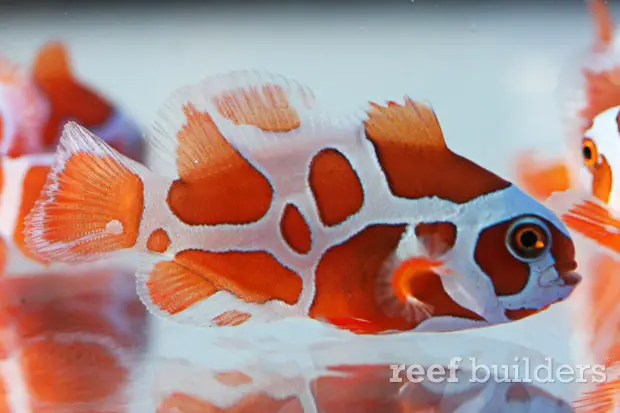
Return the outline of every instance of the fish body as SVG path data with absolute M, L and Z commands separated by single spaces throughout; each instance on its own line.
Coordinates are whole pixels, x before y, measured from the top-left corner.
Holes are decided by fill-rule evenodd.
M 94 131 L 103 139 L 118 150 L 134 159 L 140 159 L 143 151 L 140 128 L 120 109 L 100 93 L 77 78 L 73 71 L 68 50 L 63 43 L 54 41 L 44 44 L 37 54 L 32 67 L 27 70 L 16 65 L 4 58 L 0 62 L 0 153 L 13 157 L 30 154 L 54 151 L 58 142 L 63 125 L 68 121 L 76 121 Z
M 26 222 L 26 244 L 42 261 L 71 263 L 103 259 L 121 250 L 141 255 L 137 292 L 153 314 L 193 325 L 237 325 L 306 316 L 337 325 L 353 323 L 357 332 L 446 331 L 502 323 L 526 317 L 568 297 L 581 278 L 575 273 L 574 247 L 567 229 L 551 211 L 512 184 L 448 149 L 436 115 L 428 105 L 406 98 L 403 103 L 371 104 L 363 118 L 332 118 L 317 111 L 311 90 L 292 80 L 267 73 L 239 71 L 209 78 L 180 90 L 164 106 L 151 138 L 157 163 L 150 169 L 121 155 L 77 122 L 66 125 L 47 184 Z

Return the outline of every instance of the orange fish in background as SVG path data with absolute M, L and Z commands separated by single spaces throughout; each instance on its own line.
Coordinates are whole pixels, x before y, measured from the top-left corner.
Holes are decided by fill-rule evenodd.
M 263 322 L 304 315 L 358 332 L 374 334 L 399 331 L 447 331 L 479 327 L 522 319 L 568 297 L 581 278 L 575 273 L 574 245 L 563 223 L 552 212 L 507 181 L 449 150 L 432 108 L 408 98 L 403 103 L 371 104 L 364 119 L 331 118 L 316 112 L 312 91 L 292 80 L 271 74 L 242 71 L 216 76 L 179 90 L 164 108 L 152 138 L 161 162 L 152 170 L 119 154 L 88 130 L 73 122 L 66 125 L 51 173 L 40 198 L 26 221 L 26 244 L 41 260 L 53 262 L 93 262 L 123 250 L 143 259 L 137 271 L 139 295 L 152 313 L 178 322 L 203 326 L 228 326 Z
M 25 70 L 3 58 L 0 62 L 0 153 L 15 157 L 20 155 L 55 151 L 63 126 L 68 121 L 75 121 L 95 132 L 114 148 L 134 159 L 141 159 L 144 151 L 140 128 L 106 98 L 76 78 L 72 70 L 67 49 L 61 42 L 49 42 L 40 49 L 30 70 Z
M 620 52 L 618 39 L 614 35 L 614 24 L 606 2 L 599 0 L 589 0 L 590 11 L 594 18 L 597 32 L 594 44 L 577 67 L 580 72 L 570 85 L 565 86 L 565 111 L 568 128 L 567 141 L 569 149 L 567 159 L 545 165 L 528 152 L 519 159 L 517 169 L 521 185 L 539 200 L 545 200 L 554 192 L 570 190 L 585 193 L 576 200 L 558 204 L 553 210 L 561 213 L 562 219 L 569 228 L 597 246 L 596 250 L 583 249 L 588 256 L 588 274 L 584 276 L 583 286 L 575 296 L 578 315 L 578 330 L 586 336 L 586 345 L 597 363 L 604 363 L 613 370 L 620 366 L 620 263 L 620 187 L 617 180 L 620 175 Z M 616 373 L 604 384 L 580 401 L 578 411 L 589 412 L 612 412 L 620 406 L 620 374 Z
M 0 411 L 25 413 L 32 412 L 87 412 L 116 413 L 125 412 L 131 373 L 146 343 L 147 321 L 146 312 L 136 295 L 133 274 L 120 265 L 71 267 L 51 266 L 39 260 L 24 244 L 24 218 L 32 208 L 44 185 L 54 157 L 49 151 L 55 149 L 63 122 L 76 118 L 98 130 L 127 155 L 142 160 L 142 144 L 134 140 L 140 136 L 133 125 L 122 117 L 107 101 L 88 89 L 73 78 L 69 69 L 66 52 L 60 43 L 50 43 L 41 49 L 32 75 L 5 60 L 0 62 L 0 154 L 0 203 Z M 71 101 L 63 100 L 61 93 L 71 93 Z

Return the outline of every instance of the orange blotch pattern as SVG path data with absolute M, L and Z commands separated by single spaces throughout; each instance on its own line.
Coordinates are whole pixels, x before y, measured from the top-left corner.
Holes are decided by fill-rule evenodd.
M 407 330 L 413 328 L 415 324 L 400 316 L 392 317 L 388 316 L 380 304 L 378 297 L 380 271 L 386 259 L 396 248 L 405 229 L 405 225 L 376 225 L 368 227 L 341 244 L 331 248 L 325 252 L 316 270 L 316 290 L 315 297 L 309 312 L 309 316 L 316 319 L 326 319 L 344 317 L 351 317 L 369 321 L 386 329 L 394 329 Z
M 509 187 L 509 183 L 496 175 L 465 158 L 450 151 L 446 145 L 440 125 L 432 109 L 422 104 L 407 99 L 404 106 L 391 102 L 385 107 L 373 104 L 365 124 L 366 136 L 373 143 L 379 161 L 386 176 L 389 187 L 395 196 L 412 199 L 435 196 L 458 203 L 464 203 L 483 195 Z
M 474 257 L 475 261 L 482 270 L 491 280 L 493 284 L 495 292 L 498 296 L 506 296 L 516 294 L 522 291 L 528 283 L 529 277 L 529 264 L 521 261 L 512 256 L 506 245 L 505 238 L 512 221 L 507 221 L 485 229 L 480 233 L 476 247 Z
M 615 67 L 609 70 L 605 71 L 584 70 L 585 84 L 586 82 L 587 103 L 586 107 L 581 110 L 579 114 L 584 120 L 582 127 L 582 133 L 591 127 L 593 121 L 596 116 L 604 111 L 620 104 L 618 97 L 620 93 L 620 67 Z
M 530 152 L 519 156 L 517 162 L 517 178 L 520 185 L 529 194 L 537 200 L 542 201 L 548 198 L 555 192 L 564 192 L 572 187 L 571 176 L 568 165 L 562 162 L 546 165 L 543 167 L 534 166 L 541 164 Z
M 160 228 L 151 233 L 147 241 L 147 249 L 152 252 L 163 253 L 167 250 L 171 242 L 170 238 L 165 230 Z
M 302 279 L 294 272 L 279 263 L 275 257 L 269 253 L 264 251 L 248 252 L 235 251 L 229 252 L 210 252 L 199 250 L 186 250 L 177 254 L 175 261 L 181 265 L 193 271 L 214 285 L 217 290 L 228 291 L 244 301 L 261 304 L 270 300 L 280 300 L 290 305 L 295 304 L 299 299 L 302 289 Z
M 416 237 L 420 239 L 431 257 L 438 257 L 448 252 L 455 245 L 457 234 L 457 229 L 455 225 L 449 222 L 433 222 L 431 223 L 426 222 L 416 225 L 415 230 Z
M 67 51 L 61 43 L 53 42 L 44 46 L 35 60 L 33 67 L 33 76 L 35 84 L 46 96 L 50 102 L 51 108 L 51 113 L 44 130 L 45 145 L 52 145 L 56 143 L 65 121 L 74 120 L 83 126 L 90 129 L 101 125 L 113 115 L 114 109 L 111 103 L 84 85 L 79 83 L 72 75 Z
M 52 340 L 44 340 L 27 345 L 22 351 L 22 360 L 26 382 L 34 397 L 42 402 L 53 403 L 79 403 L 94 402 L 117 392 L 127 378 L 128 372 L 119 364 L 115 356 L 97 344 L 75 342 L 68 344 L 56 342 Z
M 72 251 L 81 254 L 104 253 L 134 246 L 137 240 L 144 206 L 143 193 L 144 186 L 140 178 L 113 158 L 108 156 L 100 157 L 91 156 L 85 153 L 75 153 L 64 164 L 64 176 L 60 180 L 52 202 L 43 207 L 43 211 L 46 218 L 42 226 L 43 236 L 49 243 L 62 243 L 87 238 L 93 233 L 106 232 L 108 224 L 114 220 L 119 220 L 123 227 L 121 234 L 109 234 L 69 247 Z M 84 192 L 83 183 L 86 179 L 95 191 L 89 191 L 89 197 L 75 198 Z M 74 207 L 79 202 L 79 211 Z M 65 223 L 58 226 L 57 221 Z
M 26 246 L 24 240 L 24 223 L 25 217 L 29 214 L 35 203 L 38 200 L 44 185 L 45 185 L 50 168 L 49 166 L 33 166 L 26 173 L 22 186 L 22 198 L 18 214 L 14 232 L 14 239 L 15 243 L 26 257 L 35 261 L 41 262 L 41 260 L 30 251 Z
M 215 293 L 216 289 L 213 284 L 200 275 L 185 266 L 173 261 L 164 261 L 156 264 L 149 275 L 149 279 L 146 283 L 152 303 L 157 306 L 160 310 L 172 315 L 176 314 L 185 310 L 193 305 L 206 299 Z
M 267 178 L 255 168 L 234 149 L 221 134 L 209 114 L 199 112 L 189 103 L 184 109 L 187 122 L 178 133 L 177 165 L 180 177 L 172 184 L 167 197 L 167 202 L 172 212 L 185 223 L 191 225 L 244 224 L 256 221 L 264 216 L 270 208 L 273 196 L 273 189 Z
M 218 110 L 220 114 L 238 125 L 251 125 L 267 132 L 287 132 L 299 128 L 301 124 L 299 117 L 295 109 L 291 106 L 286 92 L 281 85 L 270 84 L 248 88 L 241 88 L 224 93 L 214 99 Z
M 309 183 L 317 205 L 322 222 L 328 226 L 338 225 L 357 212 L 362 208 L 364 201 L 364 191 L 359 177 L 345 156 L 335 149 L 324 149 L 313 158 L 310 166 Z
M 281 232 L 284 239 L 291 249 L 301 254 L 306 254 L 311 250 L 312 244 L 312 233 L 310 228 L 305 219 L 296 206 L 292 204 L 287 204 L 284 210 L 280 225 Z
M 223 313 L 212 319 L 215 324 L 219 326 L 236 326 L 240 325 L 244 323 L 251 318 L 251 314 L 245 312 L 241 312 L 234 310 L 232 311 L 228 311 Z
M 234 405 L 228 408 L 220 408 L 213 404 L 200 398 L 183 393 L 179 392 L 172 394 L 165 399 L 159 406 L 156 413 L 262 413 L 304 413 L 303 406 L 297 397 L 275 398 L 265 394 L 256 394 L 247 396 Z
M 248 384 L 252 383 L 253 381 L 251 377 L 241 372 L 235 371 L 229 372 L 224 372 L 216 374 L 216 379 L 220 382 L 224 384 L 229 386 L 234 387 L 241 385 Z
M 354 412 L 359 413 L 392 412 L 401 412 L 402 400 L 399 395 L 399 391 L 407 382 L 404 370 L 399 373 L 402 382 L 391 382 L 392 372 L 389 366 L 377 365 L 360 365 L 358 366 L 336 366 L 329 369 L 330 373 L 318 378 L 312 382 L 311 389 L 317 405 L 317 411 L 324 413 Z

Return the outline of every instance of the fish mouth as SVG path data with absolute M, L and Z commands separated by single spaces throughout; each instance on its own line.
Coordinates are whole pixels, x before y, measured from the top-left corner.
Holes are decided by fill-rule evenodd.
M 559 273 L 559 278 L 562 283 L 563 283 L 563 286 L 572 287 L 576 287 L 582 280 L 582 276 L 578 273 L 574 271 L 567 271 L 569 272 L 565 272 Z
M 560 288 L 560 294 L 552 301 L 547 304 L 537 308 L 506 309 L 505 312 L 506 317 L 512 321 L 520 320 L 548 309 L 552 305 L 561 302 L 568 298 L 572 293 L 574 289 L 582 280 L 582 276 L 574 271 L 567 271 L 558 274 L 557 282 L 556 282 L 546 288 L 553 287 Z
M 505 312 L 506 317 L 512 321 L 520 320 L 528 317 L 542 311 L 546 310 L 552 304 L 549 304 L 541 308 L 535 309 L 521 308 L 523 309 L 506 309 Z

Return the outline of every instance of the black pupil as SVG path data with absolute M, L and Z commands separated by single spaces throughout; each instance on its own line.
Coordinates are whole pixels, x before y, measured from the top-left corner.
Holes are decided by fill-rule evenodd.
M 591 148 L 586 146 L 587 147 L 583 147 L 583 154 L 584 158 L 588 160 L 592 159 L 592 152 Z
M 529 249 L 534 248 L 538 240 L 538 236 L 537 235 L 534 231 L 528 230 L 521 234 L 520 240 L 523 247 L 527 249 Z

